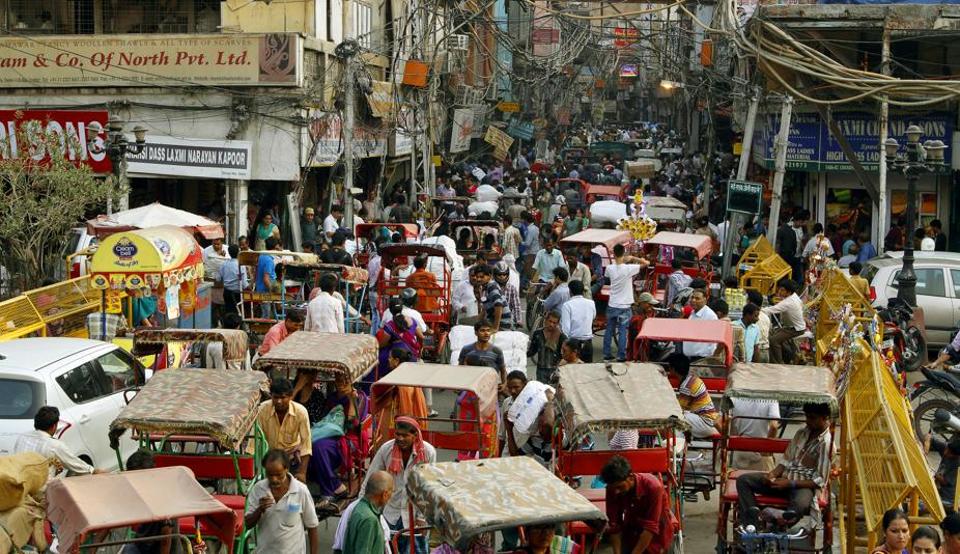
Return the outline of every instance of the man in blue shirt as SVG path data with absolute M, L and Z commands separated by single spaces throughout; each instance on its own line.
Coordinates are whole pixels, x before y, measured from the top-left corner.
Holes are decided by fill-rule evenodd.
M 534 277 L 544 281 L 551 279 L 554 269 L 565 266 L 565 261 L 561 252 L 554 248 L 554 240 L 551 236 L 544 240 L 543 249 L 536 253 L 532 268 Z
M 240 266 L 238 258 L 240 248 L 236 245 L 232 245 L 227 249 L 231 259 L 225 261 L 221 266 L 218 275 L 218 281 L 223 284 L 225 313 L 238 313 L 238 306 L 242 298 L 242 291 L 246 289 L 248 285 L 246 274 Z
M 263 293 L 272 292 L 278 289 L 277 277 L 275 269 L 276 261 L 272 255 L 268 254 L 261 254 L 258 259 L 254 291 Z M 265 242 L 266 250 L 278 250 L 279 242 L 275 237 L 269 237 Z M 270 318 L 271 304 L 265 301 L 261 306 L 262 317 L 266 318 Z
M 877 256 L 877 251 L 870 241 L 869 233 L 863 232 L 858 236 L 858 243 L 860 246 L 860 251 L 856 261 L 864 263 Z

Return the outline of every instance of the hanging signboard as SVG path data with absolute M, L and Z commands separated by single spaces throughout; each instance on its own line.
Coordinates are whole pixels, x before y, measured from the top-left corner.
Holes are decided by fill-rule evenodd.
M 92 151 L 86 137 L 87 130 L 94 122 L 105 128 L 109 119 L 107 111 L 37 110 L 0 110 L 0 159 L 6 160 L 19 157 L 23 152 L 23 141 L 28 140 L 33 159 L 39 161 L 49 158 L 54 149 L 48 148 L 48 141 L 55 141 L 63 146 L 65 157 L 76 164 L 89 166 L 95 173 L 110 173 L 112 166 L 104 148 L 107 133 L 103 130 L 95 140 Z
M 469 150 L 473 132 L 474 122 L 473 120 L 474 112 L 473 108 L 460 108 L 453 111 L 453 123 L 451 131 L 450 152 L 452 153 L 463 152 Z
M 307 129 L 309 137 L 304 141 L 305 159 L 305 166 L 314 167 L 326 167 L 335 165 L 343 153 L 343 141 L 341 116 L 335 113 L 312 110 L 310 114 L 310 121 Z M 368 124 L 363 126 L 356 126 L 354 130 L 354 139 L 353 146 L 354 156 L 358 158 L 382 157 L 386 152 L 387 142 L 379 128 Z
M 496 149 L 505 150 L 509 150 L 515 140 L 513 138 L 496 127 L 492 125 L 487 128 L 487 131 L 484 137 L 484 141 L 492 145 Z
M 507 134 L 521 140 L 532 140 L 534 136 L 534 126 L 532 122 L 521 121 L 517 119 L 512 119 L 509 124 L 507 131 Z
M 520 111 L 520 104 L 515 102 L 500 101 L 497 105 L 497 109 L 502 112 L 507 113 L 515 113 Z
M 729 180 L 727 188 L 727 211 L 752 215 L 760 214 L 763 192 L 763 186 L 761 183 L 733 180 Z
M 151 135 L 140 154 L 127 153 L 128 172 L 132 174 L 230 179 L 250 179 L 252 171 L 251 162 L 252 144 L 246 141 L 194 139 L 184 139 Z

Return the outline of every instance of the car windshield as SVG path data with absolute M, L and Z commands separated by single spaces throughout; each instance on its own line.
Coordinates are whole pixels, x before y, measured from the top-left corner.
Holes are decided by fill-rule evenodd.
M 28 380 L 0 378 L 0 419 L 32 419 L 36 412 L 46 401 L 42 384 L 36 381 Z

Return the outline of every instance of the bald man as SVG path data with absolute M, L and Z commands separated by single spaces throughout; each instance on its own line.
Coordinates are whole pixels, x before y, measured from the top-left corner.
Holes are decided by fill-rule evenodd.
M 364 497 L 355 501 L 346 508 L 341 517 L 336 533 L 333 547 L 336 554 L 363 554 L 384 552 L 390 554 L 389 545 L 390 529 L 382 514 L 383 508 L 392 496 L 394 488 L 394 477 L 386 471 L 376 471 L 369 476 Z

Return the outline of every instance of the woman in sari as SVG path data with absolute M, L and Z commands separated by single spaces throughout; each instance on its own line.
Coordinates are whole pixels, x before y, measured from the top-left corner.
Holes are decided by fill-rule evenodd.
M 390 389 L 387 393 L 375 398 L 375 419 L 378 423 L 377 428 L 377 433 L 373 441 L 375 450 L 391 437 L 383 432 L 394 428 L 394 419 L 399 415 L 407 415 L 425 422 L 428 415 L 428 409 L 422 389 L 417 387 L 398 386 Z M 397 346 L 388 356 L 389 369 L 393 370 L 402 363 L 413 361 L 410 351 Z
M 280 231 L 277 225 L 273 223 L 273 216 L 270 212 L 266 212 L 262 217 L 261 221 L 256 227 L 255 231 L 254 250 L 261 251 L 266 250 L 265 240 L 271 236 L 280 241 Z
M 390 299 L 389 309 L 392 316 L 392 320 L 383 325 L 376 335 L 380 349 L 379 354 L 379 368 L 378 379 L 388 374 L 391 369 L 389 362 L 389 357 L 392 350 L 399 348 L 408 350 L 411 355 L 411 361 L 418 361 L 423 339 L 423 330 L 418 328 L 417 323 L 403 314 L 403 305 L 399 298 Z
M 357 391 L 347 379 L 341 378 L 324 395 L 317 387 L 317 371 L 299 370 L 294 391 L 294 400 L 303 405 L 307 410 L 312 428 L 323 422 L 331 422 L 330 414 L 339 407 L 344 415 L 342 433 L 337 436 L 326 436 L 312 441 L 312 455 L 307 469 L 308 479 L 316 483 L 322 496 L 338 500 L 349 496 L 348 486 L 339 480 L 341 475 L 351 470 L 355 452 L 365 453 L 369 447 L 371 437 L 361 435 L 360 430 L 362 422 L 368 415 L 369 408 L 367 396 Z

